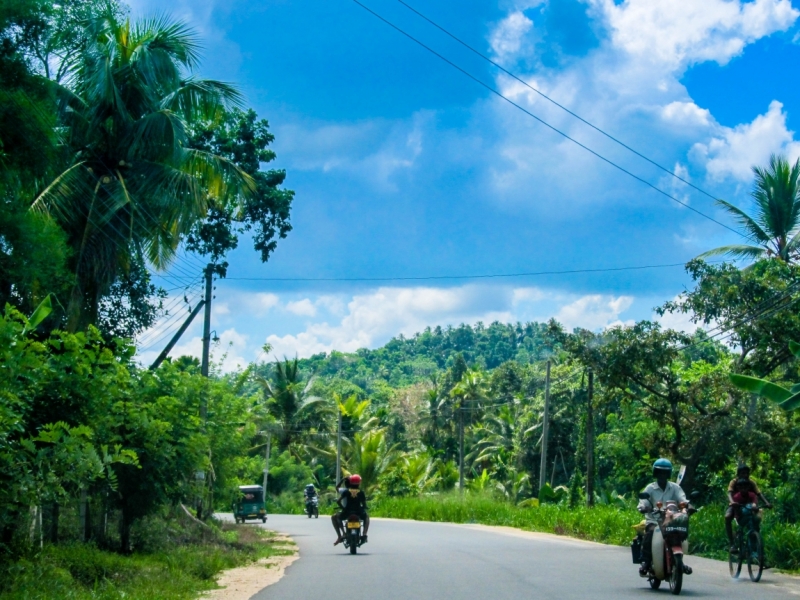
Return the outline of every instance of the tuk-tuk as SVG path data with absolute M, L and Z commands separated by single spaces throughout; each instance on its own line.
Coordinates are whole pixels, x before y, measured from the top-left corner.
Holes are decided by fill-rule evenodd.
M 259 485 L 251 485 L 247 486 L 240 486 L 238 496 L 236 500 L 233 504 L 233 512 L 235 521 L 243 523 L 248 519 L 261 519 L 264 524 L 267 519 L 263 487 Z

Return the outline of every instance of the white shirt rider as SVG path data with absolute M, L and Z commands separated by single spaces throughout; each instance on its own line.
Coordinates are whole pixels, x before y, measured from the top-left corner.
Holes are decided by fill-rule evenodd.
M 646 487 L 642 492 L 650 494 L 650 500 L 639 499 L 638 510 L 645 515 L 645 519 L 648 524 L 652 523 L 657 524 L 660 522 L 658 513 L 652 511 L 659 501 L 662 503 L 662 507 L 666 506 L 667 502 L 674 502 L 678 504 L 687 501 L 685 493 L 679 485 L 668 480 L 663 491 L 656 481 Z

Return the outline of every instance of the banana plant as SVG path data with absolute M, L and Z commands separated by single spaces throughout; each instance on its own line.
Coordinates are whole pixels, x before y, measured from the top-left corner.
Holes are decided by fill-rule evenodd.
M 730 379 L 735 386 L 746 391 L 756 394 L 769 400 L 777 404 L 786 411 L 792 411 L 800 408 L 800 383 L 795 384 L 789 389 L 766 380 L 758 378 L 737 374 L 731 374 Z M 800 344 L 791 341 L 789 345 L 791 351 L 796 357 L 800 358 Z

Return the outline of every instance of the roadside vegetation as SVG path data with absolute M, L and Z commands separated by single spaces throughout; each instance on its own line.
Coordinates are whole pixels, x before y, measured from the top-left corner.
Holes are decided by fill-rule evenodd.
M 567 330 L 559 322 L 467 325 L 428 328 L 410 337 L 399 336 L 380 348 L 255 363 L 238 373 L 224 373 L 213 363 L 207 377 L 192 357 L 179 357 L 148 370 L 137 361 L 135 341 L 162 316 L 180 311 L 152 274 L 180 264 L 184 250 L 201 257 L 216 278 L 227 275 L 226 256 L 246 233 L 264 263 L 289 230 L 293 192 L 284 188 L 285 172 L 266 168 L 275 157 L 268 123 L 249 110 L 234 85 L 201 78 L 200 43 L 189 27 L 168 17 L 131 21 L 124 3 L 100 0 L 11 0 L 0 5 L 0 562 L 0 597 L 182 598 L 212 585 L 213 574 L 269 552 L 260 541 L 214 523 L 213 512 L 229 510 L 240 485 L 262 484 L 269 447 L 269 511 L 302 512 L 302 486 L 313 481 L 322 492 L 323 509 L 332 508 L 335 482 L 344 474 L 358 472 L 376 515 L 508 525 L 625 545 L 638 518 L 631 505 L 659 456 L 669 457 L 681 471 L 683 488 L 699 492 L 702 511 L 694 518 L 693 547 L 709 556 L 723 551 L 722 504 L 737 463 L 745 460 L 775 508 L 764 521 L 767 561 L 783 568 L 800 570 L 800 411 L 734 385 L 732 375 L 793 394 L 800 361 L 792 349 L 799 341 L 800 166 L 777 156 L 755 172 L 752 214 L 723 202 L 754 245 L 717 248 L 711 254 L 747 258 L 748 266 L 695 259 L 685 266 L 693 282 L 684 293 L 654 310 L 661 317 L 599 331 Z M 543 461 L 543 425 L 548 363 L 550 367 L 548 451 Z M 688 333 L 663 326 L 671 319 L 690 320 L 698 329 Z M 36 586 L 46 572 L 53 586 Z M 336 472 L 339 432 L 342 470 Z

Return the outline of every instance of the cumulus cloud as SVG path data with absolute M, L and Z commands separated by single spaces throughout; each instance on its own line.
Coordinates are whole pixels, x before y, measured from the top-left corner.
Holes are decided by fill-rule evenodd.
M 570 328 L 577 327 L 598 330 L 620 323 L 620 317 L 632 306 L 633 298 L 628 296 L 591 295 L 583 297 L 530 287 L 486 286 L 467 285 L 455 288 L 382 288 L 354 296 L 347 304 L 347 312 L 339 321 L 332 324 L 326 321 L 308 324 L 304 332 L 280 336 L 270 335 L 267 339 L 277 356 L 305 356 L 334 349 L 351 352 L 360 348 L 373 348 L 400 334 L 411 335 L 429 326 L 501 322 L 505 323 L 530 320 L 544 321 L 553 316 Z
M 494 29 L 490 37 L 490 47 L 500 60 L 504 60 L 508 57 L 516 55 L 521 49 L 525 35 L 530 31 L 533 26 L 533 22 L 520 11 L 515 11 L 502 20 Z
M 718 135 L 707 142 L 695 144 L 692 151 L 695 158 L 704 163 L 709 176 L 717 180 L 730 176 L 742 181 L 749 181 L 752 177 L 751 167 L 755 164 L 764 164 L 772 153 L 782 153 L 787 155 L 793 160 L 800 156 L 800 143 L 794 140 L 794 132 L 787 129 L 786 115 L 783 111 L 783 105 L 777 101 L 772 101 L 766 114 L 757 116 L 751 123 L 742 124 L 732 128 L 720 127 Z
M 316 306 L 312 303 L 310 299 L 306 298 L 301 300 L 288 302 L 286 305 L 286 310 L 296 315 L 305 316 L 315 316 L 317 312 Z
M 620 324 L 619 316 L 632 306 L 633 297 L 625 296 L 587 295 L 561 308 L 554 317 L 569 329 L 577 327 L 592 330 L 596 330 Z
M 713 61 L 724 64 L 740 53 L 746 45 L 771 33 L 788 29 L 800 14 L 791 4 L 790 0 L 757 0 L 753 2 L 743 2 L 736 0 L 706 0 L 699 2 L 692 0 L 629 0 L 619 3 L 609 0 L 592 0 L 592 4 L 601 9 L 612 31 L 612 39 L 615 46 L 642 59 L 662 64 L 671 70 L 678 71 L 694 63 Z

